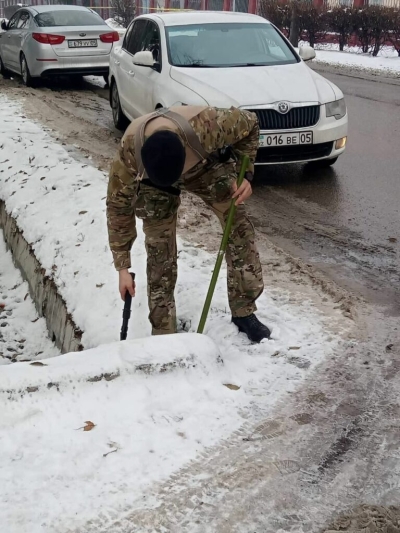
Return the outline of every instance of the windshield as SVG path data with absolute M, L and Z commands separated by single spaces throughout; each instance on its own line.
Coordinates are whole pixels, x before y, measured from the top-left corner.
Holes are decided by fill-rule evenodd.
M 38 14 L 35 18 L 37 25 L 41 27 L 75 26 L 96 26 L 106 24 L 98 14 L 89 11 L 81 10 L 56 10 Z
M 175 66 L 184 67 L 199 67 L 199 68 L 276 65 L 297 63 L 298 59 L 291 50 L 282 37 L 272 25 L 259 23 L 219 23 L 214 24 L 206 24 L 166 27 L 170 63 Z

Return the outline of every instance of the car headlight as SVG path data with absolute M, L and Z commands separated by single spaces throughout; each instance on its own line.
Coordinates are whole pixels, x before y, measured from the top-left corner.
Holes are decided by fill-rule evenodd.
M 336 120 L 338 120 L 342 118 L 346 115 L 346 106 L 344 98 L 325 104 L 326 110 L 326 117 L 330 117 L 334 116 Z

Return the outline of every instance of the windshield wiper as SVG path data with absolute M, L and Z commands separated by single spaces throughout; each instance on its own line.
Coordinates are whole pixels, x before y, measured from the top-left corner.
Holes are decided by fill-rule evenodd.
M 210 65 L 204 64 L 193 63 L 189 64 L 179 65 L 174 65 L 174 66 L 182 68 L 217 68 L 220 66 L 218 65 Z
M 246 67 L 250 67 L 267 66 L 270 64 L 268 63 L 246 63 L 234 64 L 222 65 L 224 64 L 218 65 L 212 65 L 204 64 L 190 63 L 192 64 L 178 65 L 173 65 L 180 68 L 229 68 Z
M 268 63 L 243 63 L 239 64 L 229 65 L 232 67 L 254 67 L 263 66 L 267 66 L 270 64 Z

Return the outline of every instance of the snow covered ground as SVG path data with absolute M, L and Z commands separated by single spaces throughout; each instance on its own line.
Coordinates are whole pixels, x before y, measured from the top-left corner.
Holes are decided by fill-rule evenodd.
M 318 44 L 315 46 L 316 54 L 316 58 L 314 62 L 338 67 L 343 66 L 362 71 L 367 71 L 387 73 L 400 76 L 400 58 L 393 47 L 384 47 L 378 57 L 374 57 L 370 54 L 363 54 L 358 47 L 348 47 L 342 52 L 339 51 L 339 46 L 334 44 Z M 304 42 L 299 44 L 309 44 Z
M 2 232 L 0 230 L 0 366 L 16 361 L 42 359 L 55 356 L 59 353 L 57 349 L 48 337 L 45 320 L 44 318 L 38 318 L 34 304 L 29 294 L 28 284 L 22 278 L 18 269 L 13 265 L 11 253 L 7 251 Z
M 20 363 L 0 368 L 0 439 L 3 443 L 0 458 L 0 513 L 3 529 L 9 533 L 65 533 L 100 515 L 105 523 L 145 500 L 148 486 L 164 479 L 204 451 L 245 425 L 266 417 L 274 405 L 297 387 L 312 369 L 346 343 L 326 332 L 322 315 L 307 301 L 296 302 L 289 292 L 279 287 L 269 288 L 259 300 L 259 316 L 272 330 L 272 340 L 254 346 L 231 325 L 226 293 L 225 268 L 221 273 L 205 333 L 210 338 L 181 334 L 172 337 L 111 344 L 118 340 L 122 307 L 117 288 L 117 279 L 107 242 L 105 207 L 107 175 L 74 157 L 74 148 L 62 147 L 40 126 L 25 117 L 19 104 L 0 94 L 0 194 L 48 275 L 54 280 L 76 324 L 83 332 L 83 346 L 95 350 L 59 356 L 56 360 L 45 360 L 45 366 Z M 196 331 L 215 258 L 194 244 L 179 240 L 179 274 L 176 296 L 179 319 Z M 137 289 L 129 331 L 129 339 L 149 338 L 143 235 L 139 227 L 139 237 L 133 248 L 133 268 L 137 276 Z M 174 359 L 176 354 L 186 357 L 194 353 L 196 365 L 159 374 L 145 375 L 132 369 L 139 363 Z M 105 373 L 120 373 L 116 380 L 87 382 L 89 375 L 95 377 Z M 217 352 L 225 363 L 217 364 Z

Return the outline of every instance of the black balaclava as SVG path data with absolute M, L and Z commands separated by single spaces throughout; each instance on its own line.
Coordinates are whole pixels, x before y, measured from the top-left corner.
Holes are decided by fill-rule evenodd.
M 141 150 L 141 155 L 143 164 L 149 178 L 152 183 L 157 186 L 166 187 L 170 186 L 178 180 L 182 174 L 185 163 L 186 155 L 185 149 L 182 142 L 177 134 L 168 130 L 162 130 L 154 133 L 145 141 Z

